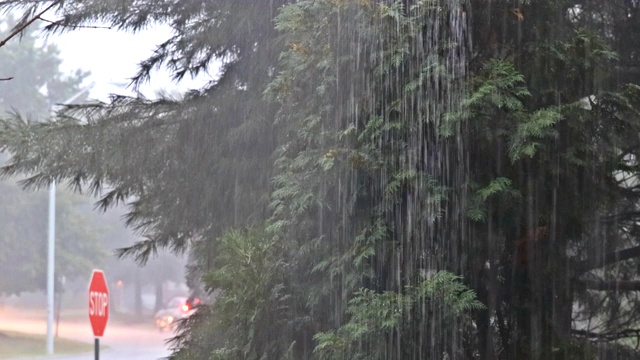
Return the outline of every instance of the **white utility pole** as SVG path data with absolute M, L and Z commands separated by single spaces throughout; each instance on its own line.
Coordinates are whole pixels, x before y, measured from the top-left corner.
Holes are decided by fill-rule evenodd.
M 46 346 L 48 355 L 52 355 L 54 352 L 54 313 L 55 309 L 54 302 L 54 290 L 55 252 L 55 228 L 56 206 L 56 184 L 53 180 L 50 185 L 49 194 L 48 243 L 47 281 L 47 327 Z M 92 89 L 95 83 L 92 83 L 82 89 L 77 93 L 61 104 L 65 105 L 70 104 Z

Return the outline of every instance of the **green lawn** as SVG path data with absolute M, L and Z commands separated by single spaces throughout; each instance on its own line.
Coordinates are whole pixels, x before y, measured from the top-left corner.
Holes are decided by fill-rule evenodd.
M 46 355 L 45 335 L 34 335 L 8 331 L 0 331 L 0 359 L 7 359 L 16 357 Z M 93 344 L 84 343 L 67 339 L 57 338 L 54 342 L 55 354 L 67 354 L 89 352 L 93 350 Z

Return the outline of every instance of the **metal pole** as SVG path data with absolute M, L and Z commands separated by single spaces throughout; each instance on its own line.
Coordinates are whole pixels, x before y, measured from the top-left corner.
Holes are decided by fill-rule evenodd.
M 54 306 L 54 288 L 55 242 L 55 210 L 56 196 L 55 198 L 56 186 L 55 181 L 52 181 L 49 192 L 49 208 L 48 251 L 47 282 L 47 337 L 46 341 L 47 349 L 47 354 L 52 355 L 54 351 L 53 334 Z
M 47 279 L 47 325 L 46 344 L 47 354 L 51 356 L 54 352 L 54 333 L 53 329 L 54 325 L 54 286 L 55 252 L 55 224 L 56 184 L 53 180 L 50 185 L 49 194 L 48 248 Z M 71 103 L 87 92 L 92 89 L 95 83 L 90 84 L 65 101 L 63 104 L 67 104 Z
M 99 360 L 99 338 L 96 337 L 95 340 L 95 360 Z
M 55 336 L 53 337 L 57 338 L 59 333 L 59 327 L 60 317 L 61 307 L 62 297 L 64 294 L 64 286 L 66 282 L 66 280 L 65 276 L 62 276 L 59 283 L 60 287 L 57 292 L 57 309 L 55 315 L 56 320 L 54 321 L 56 322 L 55 329 Z

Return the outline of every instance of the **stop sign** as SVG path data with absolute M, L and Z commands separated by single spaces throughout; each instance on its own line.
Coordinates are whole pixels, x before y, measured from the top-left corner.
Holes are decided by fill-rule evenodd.
M 94 335 L 94 336 L 99 337 L 103 336 L 104 331 L 106 327 L 109 315 L 109 293 L 104 273 L 100 270 L 94 270 L 89 285 L 89 317 Z

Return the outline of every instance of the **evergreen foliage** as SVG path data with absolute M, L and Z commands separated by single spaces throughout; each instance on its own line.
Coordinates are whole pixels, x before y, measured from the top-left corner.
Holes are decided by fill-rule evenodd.
M 422 341 L 428 342 L 443 336 L 454 336 L 460 321 L 469 321 L 468 312 L 483 308 L 482 304 L 476 300 L 475 294 L 460 282 L 460 278 L 446 272 L 440 272 L 425 280 L 414 287 L 407 287 L 402 294 L 390 291 L 377 293 L 369 289 L 361 289 L 354 294 L 346 311 L 351 318 L 337 330 L 315 334 L 315 338 L 318 342 L 315 351 L 320 359 L 326 360 L 339 359 L 385 359 L 413 357 L 418 347 L 409 342 L 402 347 L 389 345 L 395 343 L 401 344 L 407 338 L 412 338 L 404 332 L 411 329 L 407 325 L 419 318 L 422 323 Z M 426 329 L 437 329 L 435 333 Z
M 121 251 L 143 262 L 160 247 L 192 252 L 191 275 L 218 296 L 215 304 L 201 308 L 175 339 L 176 359 L 352 359 L 478 358 L 483 359 L 572 359 L 577 344 L 614 341 L 637 335 L 632 326 L 640 322 L 638 292 L 609 291 L 638 278 L 638 135 L 640 131 L 640 90 L 636 64 L 637 44 L 626 32 L 638 30 L 639 3 L 635 1 L 441 1 L 307 0 L 286 2 L 165 0 L 108 2 L 90 1 L 60 3 L 52 32 L 98 20 L 132 32 L 156 21 L 171 25 L 175 33 L 142 64 L 133 84 L 146 80 L 154 67 L 167 66 L 177 79 L 206 71 L 215 59 L 224 63 L 218 79 L 178 100 L 113 97 L 110 103 L 67 107 L 51 123 L 33 124 L 16 117 L 0 121 L 0 146 L 14 155 L 4 174 L 30 174 L 26 187 L 44 187 L 50 180 L 69 181 L 74 188 L 98 194 L 107 183 L 112 189 L 98 202 L 104 209 L 133 197 L 127 221 L 147 239 Z M 0 1 L 3 7 L 37 6 L 25 0 Z
M 9 113 L 19 113 L 33 119 L 49 114 L 52 106 L 69 98 L 80 90 L 79 85 L 88 74 L 81 71 L 66 77 L 59 69 L 61 62 L 56 46 L 39 44 L 37 30 L 28 28 L 20 37 L 0 48 L 0 78 L 13 78 L 0 82 L 0 112 L 4 117 Z M 19 294 L 23 292 L 46 289 L 47 194 L 43 193 L 32 194 L 22 191 L 13 179 L 4 179 L 0 184 L 0 272 L 0 294 Z M 58 216 L 59 224 L 57 238 L 56 274 L 71 281 L 85 274 L 104 260 L 107 254 L 101 243 L 102 227 L 79 209 L 81 202 L 77 195 L 61 191 L 58 197 Z M 0 39 L 4 39 L 17 21 L 12 16 L 0 22 Z M 0 153 L 0 165 L 10 157 L 5 153 Z
M 59 56 L 59 50 L 52 44 L 38 44 L 38 29 L 28 28 L 17 38 L 0 48 L 0 78 L 13 78 L 6 81 L 0 81 L 0 113 L 19 111 L 22 114 L 32 118 L 47 116 L 53 106 L 66 100 L 79 91 L 81 82 L 90 74 L 79 70 L 71 75 L 64 75 L 59 68 L 62 61 Z M 0 39 L 5 39 L 12 27 L 16 25 L 17 20 L 10 16 L 0 21 L 0 26 L 6 30 L 0 31 Z

